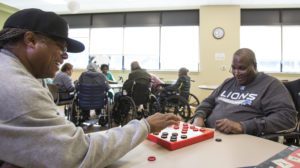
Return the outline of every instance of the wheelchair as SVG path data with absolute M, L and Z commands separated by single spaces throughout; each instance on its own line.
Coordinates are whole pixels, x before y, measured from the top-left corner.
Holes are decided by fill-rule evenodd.
M 200 103 L 199 99 L 193 94 L 191 93 L 189 93 L 188 100 L 189 105 L 196 108 Z
M 106 126 L 107 123 L 109 128 L 111 128 L 111 120 L 109 108 L 110 102 L 107 94 L 107 90 L 104 86 L 100 85 L 90 84 L 82 84 L 78 83 L 77 88 L 72 106 L 72 112 L 68 114 L 68 119 L 72 122 L 77 126 L 79 126 L 84 122 L 88 120 L 90 114 L 90 110 L 95 110 L 98 117 L 98 124 L 102 126 Z
M 277 133 L 269 134 L 261 136 L 263 138 L 275 141 L 277 141 L 278 143 L 279 137 L 282 137 L 284 141 L 283 140 L 283 144 L 290 146 L 290 145 L 294 145 L 299 146 L 300 144 L 300 102 L 300 79 L 297 79 L 297 80 L 285 82 L 283 82 L 284 86 L 286 87 L 290 94 L 292 98 L 294 104 L 298 113 L 297 116 L 297 124 L 296 128 L 292 132 L 282 133 Z
M 162 113 L 173 113 L 182 117 L 186 123 L 191 117 L 191 107 L 195 107 L 199 105 L 200 103 L 197 97 L 194 95 L 190 93 L 180 93 L 180 89 L 176 90 L 165 90 L 157 94 L 160 101 L 160 104 Z M 165 87 L 169 85 L 170 84 L 163 84 L 161 85 L 163 88 Z
M 73 96 L 74 92 L 60 91 L 58 86 L 54 84 L 47 84 L 47 86 L 49 90 L 53 97 L 54 101 L 54 103 L 58 106 L 64 106 L 64 113 L 66 117 L 70 112 L 72 107 L 72 106 L 74 95 Z
M 190 119 L 191 115 L 191 109 L 189 104 L 186 98 L 180 95 L 178 92 L 174 91 L 166 91 L 166 93 L 164 93 L 160 94 L 159 98 L 160 102 L 161 110 L 162 113 L 173 113 L 182 117 L 185 122 L 186 122 Z
M 125 89 L 124 91 L 123 89 L 119 96 L 115 102 L 114 109 L 113 107 L 112 117 L 115 123 L 120 125 L 124 125 L 130 121 L 134 119 L 140 119 L 145 118 L 157 112 L 161 111 L 160 108 L 160 104 L 158 100 L 155 95 L 151 93 L 150 88 L 148 85 L 142 84 L 134 81 L 130 91 L 128 94 Z

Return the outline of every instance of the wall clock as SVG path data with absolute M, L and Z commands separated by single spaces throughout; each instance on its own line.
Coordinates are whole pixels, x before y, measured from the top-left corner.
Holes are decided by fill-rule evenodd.
M 215 29 L 214 27 L 212 34 L 213 32 L 213 37 L 216 39 L 222 39 L 224 37 L 225 33 L 224 29 L 220 27 L 216 27 Z

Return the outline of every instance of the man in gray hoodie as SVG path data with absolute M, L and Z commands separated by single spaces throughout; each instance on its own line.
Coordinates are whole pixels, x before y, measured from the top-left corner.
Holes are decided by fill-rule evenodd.
M 260 136 L 265 134 L 285 132 L 293 131 L 296 127 L 297 119 L 297 112 L 295 109 L 292 99 L 287 90 L 281 82 L 275 78 L 260 72 L 257 72 L 257 66 L 254 52 L 251 49 L 243 48 L 238 50 L 234 53 L 231 67 L 231 71 L 234 77 L 225 80 L 218 88 L 214 90 L 210 96 L 204 100 L 196 110 L 193 123 L 198 126 L 205 126 L 215 128 L 221 132 L 237 134 L 244 133 Z
M 0 81 L 0 104 L 0 167 L 10 164 L 21 167 L 53 167 L 57 168 L 94 167 L 105 167 L 124 155 L 144 140 L 149 132 L 156 132 L 168 126 L 179 122 L 179 118 L 172 114 L 163 114 L 157 113 L 145 119 L 139 120 L 133 120 L 123 127 L 112 128 L 103 133 L 96 133 L 85 134 L 81 128 L 77 128 L 63 116 L 58 113 L 58 110 L 52 99 L 51 93 L 39 82 L 38 78 L 43 78 L 54 77 L 55 73 L 59 70 L 59 67 L 68 56 L 66 52 L 80 52 L 84 50 L 84 45 L 78 41 L 68 38 L 68 26 L 65 20 L 53 12 L 47 12 L 37 9 L 25 9 L 17 12 L 10 16 L 4 24 L 3 30 L 0 33 Z

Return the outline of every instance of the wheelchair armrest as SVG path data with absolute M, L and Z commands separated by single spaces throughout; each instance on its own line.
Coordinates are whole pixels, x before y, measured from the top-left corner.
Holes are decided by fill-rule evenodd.
M 70 100 L 74 98 L 74 96 L 75 92 L 73 91 L 70 92 L 66 91 L 59 91 L 58 94 L 57 101 L 56 99 L 56 104 L 57 104 L 61 101 Z

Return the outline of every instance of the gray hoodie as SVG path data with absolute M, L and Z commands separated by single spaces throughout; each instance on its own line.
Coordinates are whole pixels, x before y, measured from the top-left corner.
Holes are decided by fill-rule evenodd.
M 287 132 L 295 129 L 297 121 L 297 113 L 290 95 L 287 90 L 279 80 L 263 73 L 258 73 L 253 82 L 245 86 L 240 86 L 234 77 L 225 80 L 222 85 L 217 88 L 209 97 L 204 100 L 196 110 L 196 115 L 206 119 L 206 126 L 214 128 L 216 120 L 222 119 L 226 118 L 241 123 L 245 133 L 255 135 L 262 135 L 272 133 Z
M 150 129 L 146 120 L 134 120 L 123 127 L 114 128 L 102 133 L 97 132 L 95 133 L 85 134 L 81 128 L 75 126 L 58 113 L 57 108 L 53 101 L 50 93 L 47 89 L 43 88 L 40 82 L 30 74 L 13 54 L 5 50 L 1 50 L 0 55 L 0 81 L 0 115 L 0 162 L 7 162 L 22 167 L 42 167 L 65 168 L 90 167 L 105 167 L 124 155 L 133 148 L 143 141 L 146 137 Z

